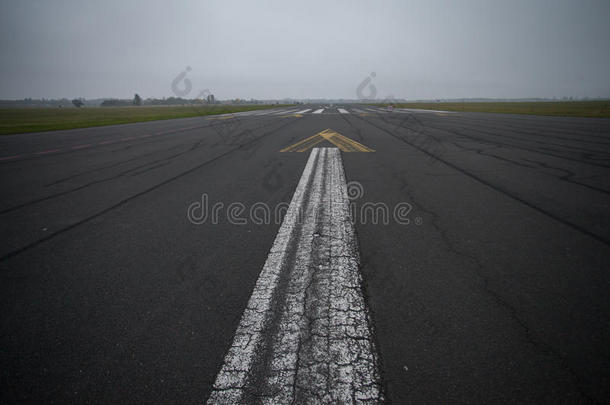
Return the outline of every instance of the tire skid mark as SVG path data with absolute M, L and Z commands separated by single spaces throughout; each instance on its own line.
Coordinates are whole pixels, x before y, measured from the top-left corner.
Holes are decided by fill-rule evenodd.
M 373 122 L 369 118 L 357 117 L 363 121 L 402 142 L 406 143 L 415 149 L 423 153 L 470 178 L 520 203 L 551 218 L 560 223 L 591 237 L 596 240 L 606 245 L 610 245 L 610 240 L 607 236 L 598 234 L 570 221 L 563 218 L 513 193 L 499 185 L 493 183 L 476 174 L 471 172 L 466 169 L 459 166 L 411 142 L 399 135 Z
M 0 263 L 7 260 L 52 239 L 79 226 L 104 215 L 134 200 L 198 170 L 227 156 L 234 152 L 238 151 L 251 146 L 265 138 L 289 126 L 295 122 L 291 120 L 286 122 L 274 129 L 257 137 L 252 137 L 245 142 L 237 145 L 229 150 L 205 161 L 200 164 L 195 166 L 143 190 L 121 200 L 93 214 L 64 227 L 53 232 L 42 238 L 33 241 L 5 254 L 0 257 Z

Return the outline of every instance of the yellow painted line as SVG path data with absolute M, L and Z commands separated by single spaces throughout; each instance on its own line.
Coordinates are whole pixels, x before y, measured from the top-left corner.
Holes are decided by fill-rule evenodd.
M 327 129 L 300 141 L 292 145 L 280 150 L 280 152 L 305 152 L 317 144 L 325 140 L 331 143 L 344 152 L 374 152 L 376 151 L 356 141 L 346 137 L 330 129 Z
M 293 152 L 297 151 L 297 149 L 307 142 L 317 137 L 319 137 L 319 134 L 315 134 L 315 135 L 300 141 L 288 147 L 281 150 L 279 151 L 282 152 Z
M 304 152 L 311 148 L 317 144 L 325 140 L 321 137 L 316 137 L 318 138 L 315 138 L 311 141 L 297 149 L 296 152 Z
M 348 152 L 374 152 L 375 150 L 369 148 L 355 141 L 340 134 L 329 129 L 328 128 L 325 132 L 320 134 L 322 136 L 338 147 L 343 151 Z
M 359 149 L 354 148 L 347 138 L 343 139 L 342 137 L 335 133 L 331 132 L 326 132 L 328 133 L 322 134 L 323 137 L 343 151 L 348 152 L 356 151 Z
M 288 117 L 295 117 L 300 118 L 304 115 L 300 114 L 290 114 L 288 115 L 284 115 L 280 116 L 281 118 Z

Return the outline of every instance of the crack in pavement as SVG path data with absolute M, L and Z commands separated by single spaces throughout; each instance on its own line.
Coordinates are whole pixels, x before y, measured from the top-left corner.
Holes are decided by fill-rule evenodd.
M 108 213 L 138 198 L 162 187 L 176 180 L 194 172 L 208 165 L 229 155 L 234 152 L 242 150 L 250 144 L 258 142 L 267 137 L 281 130 L 295 122 L 296 121 L 288 121 L 283 125 L 281 125 L 274 129 L 235 147 L 228 150 L 191 168 L 181 172 L 154 185 L 121 200 L 101 210 L 71 224 L 55 231 L 42 238 L 35 240 L 7 253 L 0 257 L 0 262 L 6 261 L 13 257 L 39 245 L 92 220 Z
M 606 245 L 610 245 L 610 238 L 604 235 L 600 235 L 594 232 L 589 230 L 582 226 L 563 218 L 558 215 L 547 210 L 527 200 L 504 188 L 500 185 L 495 184 L 472 172 L 430 151 L 423 147 L 408 141 L 398 134 L 395 133 L 362 117 L 357 118 L 377 128 L 398 140 L 405 143 L 436 160 L 474 180 L 502 194 L 551 218 L 592 238 Z
M 314 148 L 276 240 L 247 307 L 258 308 L 257 312 L 245 311 L 222 368 L 218 375 L 208 403 L 215 404 L 262 402 L 266 404 L 287 403 L 378 403 L 383 401 L 377 354 L 372 334 L 370 315 L 364 301 L 359 265 L 359 256 L 347 196 L 347 187 L 339 150 L 335 148 Z M 293 217 L 305 206 L 305 221 L 297 224 Z M 245 346 L 242 342 L 244 334 L 253 337 Z

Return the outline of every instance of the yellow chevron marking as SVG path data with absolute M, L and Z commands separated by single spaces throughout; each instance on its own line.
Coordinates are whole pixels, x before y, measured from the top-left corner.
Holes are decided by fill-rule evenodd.
M 280 150 L 280 152 L 305 152 L 317 144 L 325 140 L 333 144 L 344 152 L 374 152 L 376 151 L 358 142 L 344 136 L 330 129 L 327 129 L 300 141 L 292 145 Z

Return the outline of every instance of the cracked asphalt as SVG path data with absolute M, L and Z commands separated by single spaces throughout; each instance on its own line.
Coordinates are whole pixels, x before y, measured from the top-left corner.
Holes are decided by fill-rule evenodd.
M 230 224 L 226 206 L 237 201 L 249 208 L 259 201 L 272 207 L 290 202 L 309 153 L 278 153 L 281 149 L 329 128 L 376 151 L 372 153 L 341 153 L 346 179 L 361 184 L 363 194 L 353 201 L 357 211 L 368 202 L 385 204 L 392 209 L 400 203 L 411 204 L 407 223 L 394 221 L 392 210 L 387 223 L 375 224 L 367 217 L 355 219 L 364 296 L 378 353 L 383 396 L 391 403 L 605 403 L 610 396 L 610 272 L 610 120 L 469 113 L 454 114 L 375 112 L 339 114 L 334 106 L 320 114 L 240 116 L 226 119 L 195 118 L 0 137 L 0 157 L 19 156 L 0 162 L 2 191 L 0 264 L 2 316 L 0 347 L 2 402 L 135 403 L 202 403 L 207 399 L 281 224 L 274 218 L 266 224 Z M 223 203 L 218 220 L 195 225 L 187 219 L 187 208 L 206 194 L 210 204 Z
M 209 400 L 208 404 L 245 403 L 317 403 L 324 404 L 353 402 L 375 404 L 383 400 L 378 365 L 378 357 L 372 336 L 370 319 L 362 293 L 357 244 L 350 216 L 349 202 L 340 151 L 334 148 L 317 148 L 312 151 L 283 223 L 259 278 L 221 370 L 214 385 L 214 391 Z

